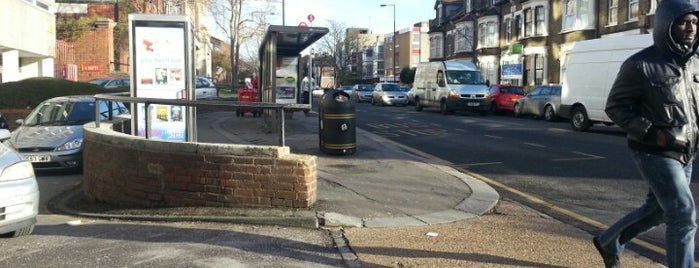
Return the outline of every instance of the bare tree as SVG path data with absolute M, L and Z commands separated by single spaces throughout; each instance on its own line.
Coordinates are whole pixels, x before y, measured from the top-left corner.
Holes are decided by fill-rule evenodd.
M 248 12 L 244 12 L 243 7 L 244 0 L 211 0 L 211 13 L 214 18 L 214 22 L 221 31 L 225 33 L 230 42 L 231 48 L 231 56 L 230 60 L 232 68 L 232 86 L 235 87 L 238 80 L 238 65 L 241 45 L 254 36 L 259 35 L 263 32 L 265 27 L 268 23 L 266 18 L 270 13 L 269 8 L 261 10 L 252 10 Z
M 343 44 L 345 40 L 346 27 L 344 23 L 336 21 L 330 20 L 328 30 L 329 28 L 329 33 L 319 40 L 319 54 L 328 54 L 332 57 L 331 67 L 333 67 L 334 73 L 333 77 L 335 85 L 337 87 L 338 75 L 341 73 L 347 68 L 346 61 L 344 56 L 345 52 Z

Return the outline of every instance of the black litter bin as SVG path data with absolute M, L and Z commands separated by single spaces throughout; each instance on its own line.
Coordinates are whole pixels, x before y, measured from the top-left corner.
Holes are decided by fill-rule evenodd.
M 350 96 L 342 90 L 330 90 L 322 94 L 319 105 L 319 145 L 322 152 L 329 154 L 346 155 L 353 154 L 356 150 L 356 131 L 355 118 L 356 116 L 354 103 L 350 101 Z

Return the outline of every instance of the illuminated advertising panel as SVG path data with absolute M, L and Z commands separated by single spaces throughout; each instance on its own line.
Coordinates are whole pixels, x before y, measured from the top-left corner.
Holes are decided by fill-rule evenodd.
M 190 75 L 191 53 L 191 43 L 187 40 L 193 37 L 189 34 L 190 24 L 189 18 L 184 16 L 160 15 L 130 15 L 131 33 L 132 73 L 134 84 L 132 88 L 132 96 L 142 98 L 175 99 L 192 100 L 190 82 L 194 78 Z M 188 108 L 184 106 L 136 103 L 134 134 L 151 139 L 174 141 L 188 141 Z

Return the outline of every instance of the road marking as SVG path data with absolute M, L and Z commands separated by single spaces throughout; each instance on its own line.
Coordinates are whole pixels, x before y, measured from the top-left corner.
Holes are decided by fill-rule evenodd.
M 573 151 L 574 154 L 576 154 L 584 156 L 585 157 L 569 158 L 560 158 L 552 159 L 552 161 L 570 161 L 589 160 L 593 160 L 604 159 L 605 157 L 595 155 L 579 152 Z
M 402 130 L 398 130 L 395 132 L 399 132 L 410 136 L 416 137 L 414 136 L 419 136 L 413 133 L 408 132 L 410 131 Z
M 525 145 L 528 145 L 536 147 L 545 148 L 546 146 L 544 145 L 533 143 L 524 142 Z
M 549 208 L 557 212 L 597 228 L 604 230 L 610 227 L 597 221 L 578 214 L 574 212 L 555 205 L 533 195 L 525 193 L 489 178 L 479 174 L 457 167 L 456 169 L 461 172 L 500 188 L 524 198 L 532 202 Z M 659 254 L 664 255 L 666 254 L 665 250 L 662 248 L 644 241 L 637 239 L 631 240 L 636 244 L 647 249 Z
M 608 229 L 609 226 L 571 211 L 555 205 L 533 195 L 522 192 L 506 185 L 484 176 L 459 167 L 455 164 L 435 156 L 421 151 L 406 145 L 389 140 L 389 142 L 408 151 L 441 164 L 453 167 L 458 171 L 485 182 L 490 185 L 498 187 L 504 190 L 517 195 L 532 202 L 549 208 L 560 213 L 568 216 L 579 221 L 600 229 Z M 662 248 L 647 242 L 635 238 L 631 242 L 653 252 L 665 256 L 667 252 Z
M 474 166 L 494 165 L 498 165 L 503 163 L 501 162 L 485 162 L 481 163 L 468 163 L 455 165 L 451 165 L 455 167 L 466 168 Z
M 490 138 L 499 139 L 503 139 L 503 137 L 499 136 L 497 136 L 485 134 L 484 136 Z

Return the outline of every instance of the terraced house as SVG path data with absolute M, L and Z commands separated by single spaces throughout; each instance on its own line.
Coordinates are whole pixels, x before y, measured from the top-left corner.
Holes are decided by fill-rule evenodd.
M 529 86 L 560 82 L 561 69 L 565 64 L 565 55 L 576 41 L 623 35 L 647 34 L 652 32 L 655 9 L 659 0 L 464 0 L 436 0 L 434 6 L 436 17 L 430 21 L 429 29 L 430 49 L 430 61 L 463 59 L 475 61 L 490 82 Z M 695 6 L 699 6 L 699 0 L 690 0 Z

